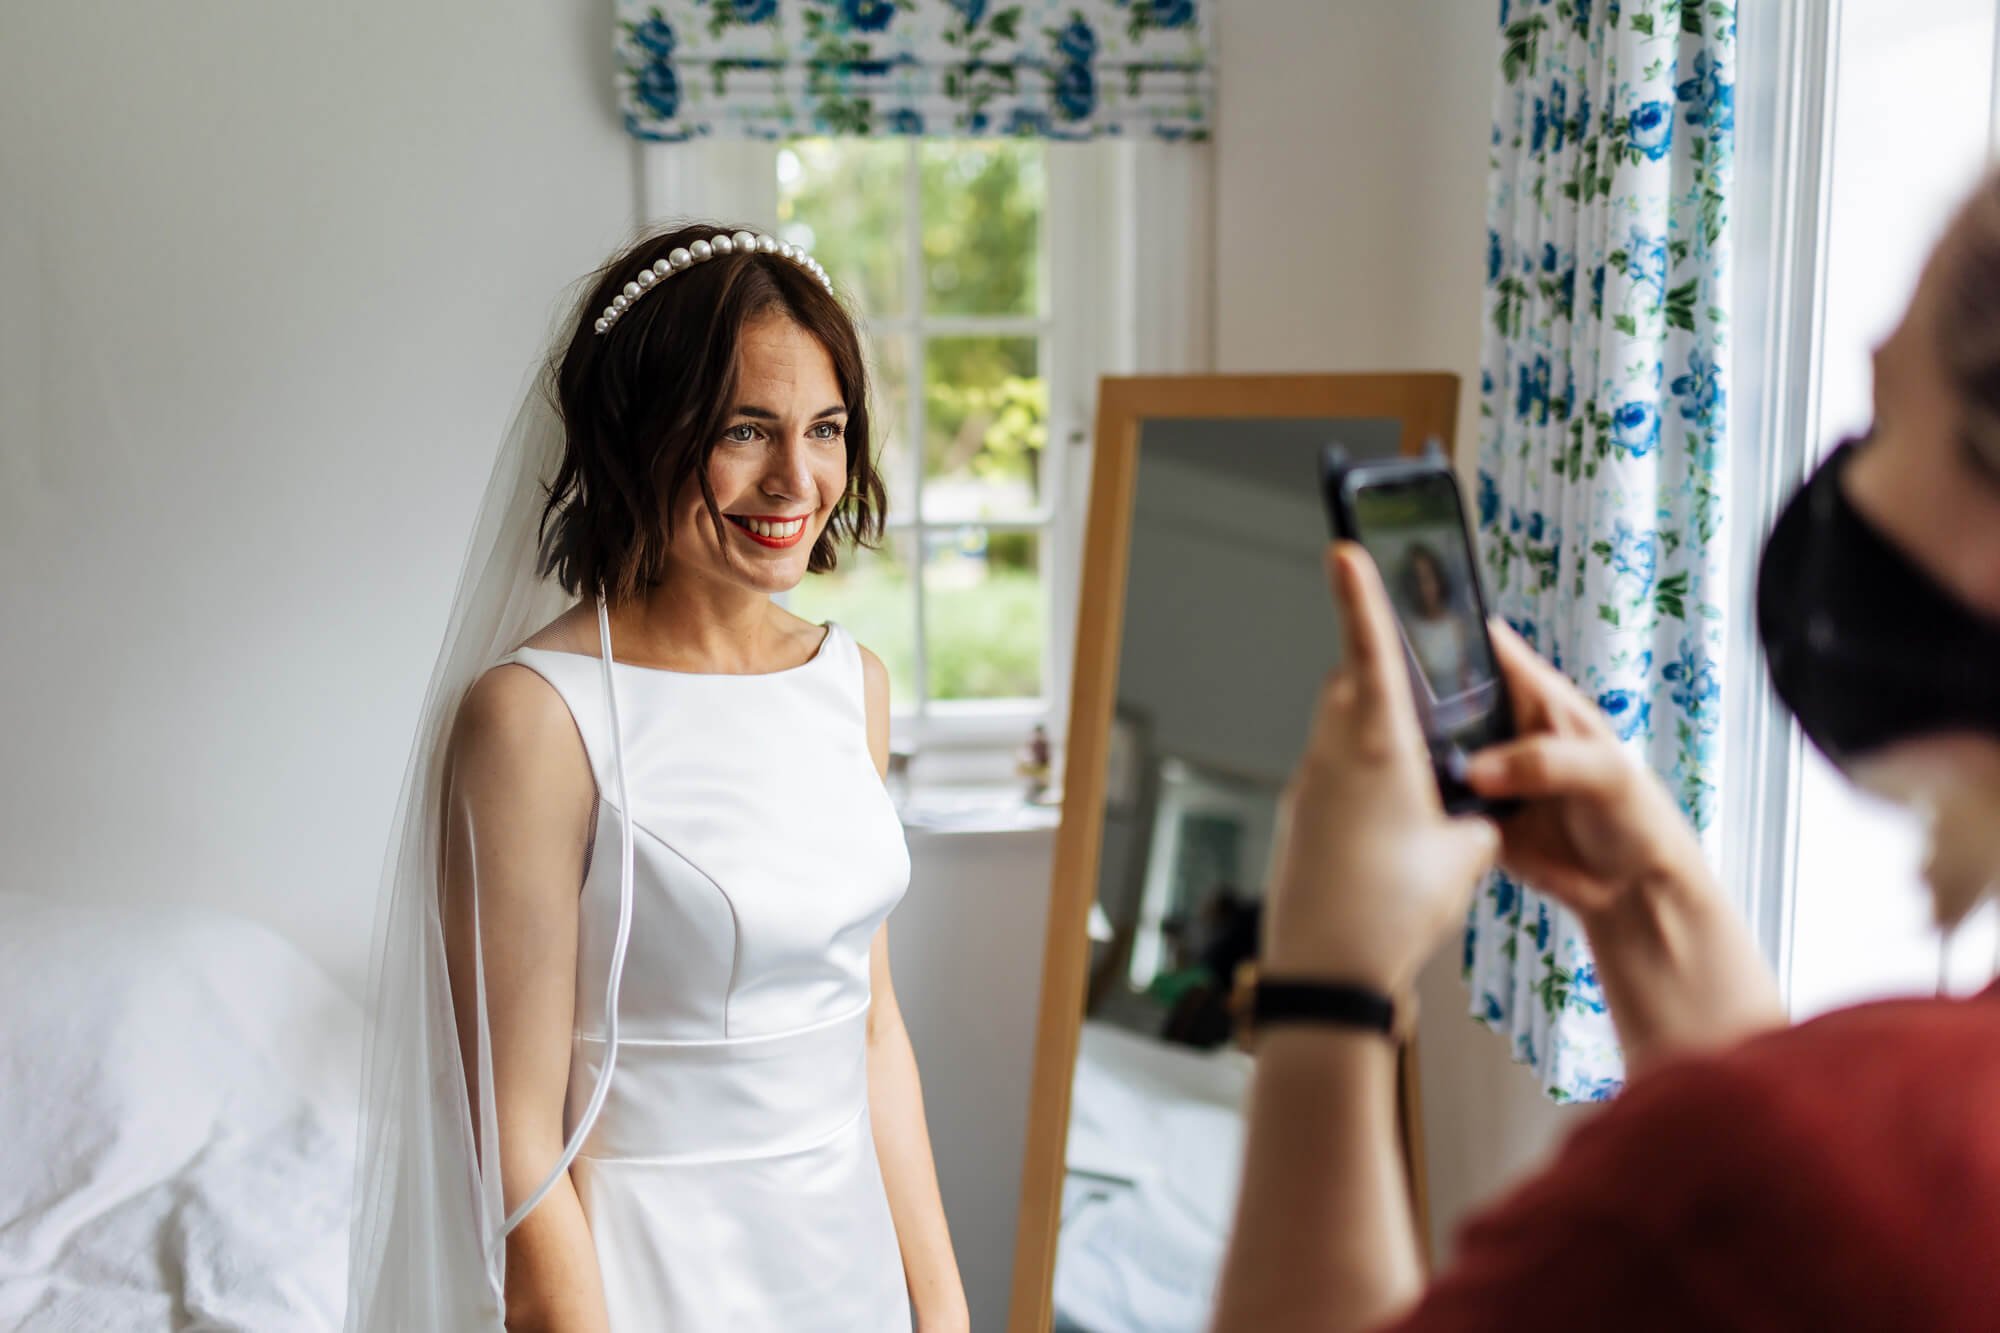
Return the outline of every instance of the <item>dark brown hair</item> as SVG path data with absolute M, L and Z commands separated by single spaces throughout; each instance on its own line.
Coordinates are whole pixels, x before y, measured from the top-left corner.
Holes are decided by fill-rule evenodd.
M 571 318 L 569 341 L 551 352 L 550 376 L 565 432 L 564 456 L 541 515 L 541 568 L 575 596 L 601 589 L 614 605 L 661 580 L 672 539 L 674 503 L 688 484 L 698 485 L 718 534 L 724 524 L 706 470 L 736 393 L 738 349 L 746 325 L 775 311 L 813 335 L 829 354 L 846 410 L 847 485 L 809 558 L 808 572 L 832 571 L 844 540 L 874 547 L 881 535 L 886 495 L 871 452 L 866 371 L 859 336 L 844 306 L 809 272 L 782 256 L 734 254 L 697 264 L 645 291 L 603 335 L 594 331 L 596 318 L 638 271 L 697 241 L 750 229 L 700 222 L 648 232 L 592 274 Z

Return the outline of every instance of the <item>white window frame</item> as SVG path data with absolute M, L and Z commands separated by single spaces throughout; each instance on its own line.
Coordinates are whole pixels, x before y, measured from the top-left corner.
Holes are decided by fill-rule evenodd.
M 1737 611 L 1728 618 L 1727 660 L 1732 663 L 1723 766 L 1722 873 L 1787 995 L 1798 828 L 1796 783 L 1802 738 L 1776 699 L 1754 623 L 1755 574 L 1763 540 L 1783 498 L 1803 477 L 1819 433 L 1818 413 L 1830 118 L 1833 94 L 1834 5 L 1747 6 L 1739 15 L 1737 198 L 1733 204 L 1735 314 L 1730 491 L 1733 496 L 1728 558 L 1729 585 Z

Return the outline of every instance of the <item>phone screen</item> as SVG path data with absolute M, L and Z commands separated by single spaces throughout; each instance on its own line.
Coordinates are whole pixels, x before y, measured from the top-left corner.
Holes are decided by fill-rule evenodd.
M 1360 486 L 1351 495 L 1357 536 L 1380 569 L 1406 645 L 1425 729 L 1434 740 L 1451 741 L 1470 751 L 1490 741 L 1489 724 L 1499 699 L 1497 672 L 1486 631 L 1470 546 L 1455 483 L 1442 473 Z

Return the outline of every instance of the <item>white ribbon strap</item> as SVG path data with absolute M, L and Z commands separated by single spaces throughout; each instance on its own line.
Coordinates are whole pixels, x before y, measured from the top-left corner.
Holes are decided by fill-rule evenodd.
M 569 1168 L 591 1130 L 607 1096 L 618 1053 L 618 997 L 630 929 L 634 866 L 634 838 L 614 680 L 611 668 L 613 659 L 606 601 L 601 589 L 597 595 L 601 653 L 601 672 L 607 700 L 621 816 L 621 878 L 618 922 L 606 989 L 607 1050 L 589 1100 L 557 1163 L 539 1187 L 511 1214 L 489 1246 L 488 1261 L 492 1263 L 492 1251 L 531 1212 Z

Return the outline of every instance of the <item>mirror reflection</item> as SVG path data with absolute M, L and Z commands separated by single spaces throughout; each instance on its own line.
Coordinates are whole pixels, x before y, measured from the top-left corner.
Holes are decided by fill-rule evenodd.
M 1203 1328 L 1234 1202 L 1242 1144 L 1241 1109 L 1252 1058 L 1235 1041 L 1231 994 L 1240 973 L 1253 968 L 1280 791 L 1303 742 L 1300 725 L 1340 643 L 1320 561 L 1328 524 L 1316 490 L 1318 449 L 1337 440 L 1355 457 L 1394 457 L 1403 430 L 1396 419 L 1148 420 L 1141 429 L 1096 900 L 1090 915 L 1089 979 L 1072 1088 L 1053 1293 L 1056 1333 L 1162 1333 Z

